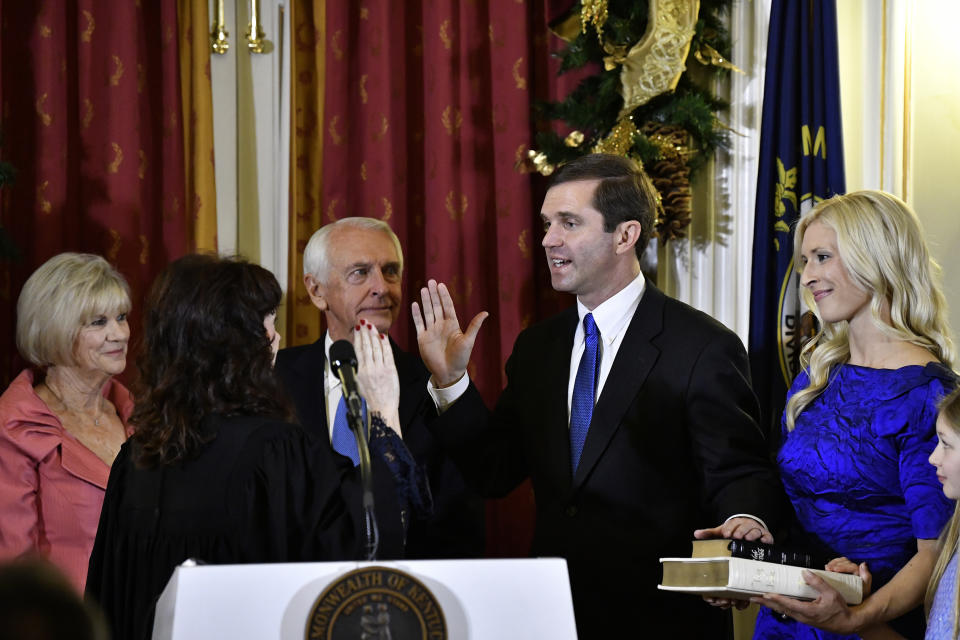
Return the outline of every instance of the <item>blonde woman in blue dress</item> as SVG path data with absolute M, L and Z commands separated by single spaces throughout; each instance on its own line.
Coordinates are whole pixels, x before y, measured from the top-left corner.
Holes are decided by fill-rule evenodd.
M 795 509 L 800 540 L 790 541 L 826 556 L 850 558 L 833 562 L 829 568 L 859 572 L 872 584 L 873 593 L 858 606 L 847 606 L 836 592 L 811 573 L 807 579 L 822 595 L 811 603 L 770 594 L 754 600 L 763 604 L 754 637 L 766 640 L 793 639 L 922 637 L 924 624 L 921 602 L 937 557 L 936 539 L 952 510 L 927 459 L 934 449 L 937 404 L 956 384 L 951 368 L 955 354 L 946 319 L 946 304 L 936 279 L 938 269 L 930 257 L 915 213 L 897 197 L 878 191 L 861 191 L 825 200 L 800 220 L 795 233 L 795 251 L 805 300 L 819 318 L 821 330 L 805 347 L 801 359 L 803 369 L 792 385 L 783 419 L 783 444 L 777 459 L 785 489 Z

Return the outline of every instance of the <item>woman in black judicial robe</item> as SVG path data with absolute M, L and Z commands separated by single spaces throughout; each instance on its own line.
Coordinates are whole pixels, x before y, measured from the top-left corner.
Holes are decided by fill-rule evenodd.
M 145 315 L 145 350 L 138 363 L 142 377 L 132 420 L 136 434 L 124 445 L 112 468 L 90 563 L 86 592 L 104 608 L 116 639 L 131 640 L 151 636 L 156 600 L 179 563 L 191 558 L 208 563 L 317 561 L 361 558 L 365 539 L 360 512 L 360 489 L 352 468 L 315 443 L 298 425 L 287 422 L 291 415 L 271 372 L 279 340 L 272 322 L 282 294 L 274 276 L 261 267 L 238 260 L 198 254 L 175 261 L 160 275 L 150 294 Z M 360 383 L 371 417 L 371 454 L 388 457 L 399 491 L 414 509 L 424 508 L 430 491 L 418 483 L 412 460 L 398 436 L 387 425 L 396 425 L 399 387 L 389 345 L 375 334 L 356 332 Z

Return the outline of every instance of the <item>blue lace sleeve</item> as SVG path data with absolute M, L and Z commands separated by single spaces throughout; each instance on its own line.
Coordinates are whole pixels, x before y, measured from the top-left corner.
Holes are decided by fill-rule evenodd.
M 422 518 L 431 516 L 433 512 L 433 501 L 428 479 L 423 469 L 419 467 L 404 443 L 394 430 L 389 427 L 378 414 L 372 413 L 370 417 L 370 448 L 371 456 L 378 456 L 384 460 L 394 478 L 401 508 L 411 510 Z

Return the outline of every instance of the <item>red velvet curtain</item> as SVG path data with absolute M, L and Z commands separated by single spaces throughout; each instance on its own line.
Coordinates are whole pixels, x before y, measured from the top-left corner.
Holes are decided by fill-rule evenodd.
M 532 146 L 531 106 L 534 98 L 557 94 L 556 67 L 548 64 L 548 48 L 561 43 L 547 34 L 546 18 L 553 10 L 545 0 L 421 0 L 361 3 L 326 1 L 326 38 L 323 118 L 322 223 L 354 214 L 388 220 L 405 248 L 404 291 L 408 306 L 428 277 L 448 283 L 463 327 L 480 310 L 490 311 L 475 348 L 469 373 L 491 406 L 505 382 L 502 367 L 520 330 L 559 305 L 545 274 L 539 218 L 543 184 L 513 169 L 516 160 Z M 505 501 L 492 502 L 488 510 L 488 553 L 495 556 L 526 555 L 531 537 L 533 494 L 527 483 Z M 410 312 L 404 312 L 391 333 L 406 349 L 417 350 Z
M 0 83 L 2 156 L 19 170 L 15 185 L 3 188 L 0 220 L 21 253 L 19 261 L 0 263 L 0 389 L 6 385 L 22 364 L 14 354 L 15 300 L 28 274 L 51 256 L 64 251 L 98 252 L 118 267 L 130 283 L 136 305 L 158 271 L 172 259 L 189 250 L 185 214 L 184 162 L 180 98 L 176 0 L 127 0 L 45 1 L 1 0 L 0 5 Z M 135 307 L 132 327 L 140 327 Z

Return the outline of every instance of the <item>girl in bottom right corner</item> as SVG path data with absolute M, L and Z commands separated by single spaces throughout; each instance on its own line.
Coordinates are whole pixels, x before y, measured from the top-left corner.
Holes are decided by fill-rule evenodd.
M 925 597 L 925 606 L 928 616 L 925 640 L 957 639 L 960 629 L 958 610 L 960 606 L 960 594 L 957 571 L 958 557 L 957 551 L 960 538 L 960 504 L 958 504 L 951 519 L 938 540 L 938 556 Z M 960 500 L 960 388 L 942 400 L 936 427 L 939 442 L 928 460 L 936 469 L 946 497 L 953 500 Z

